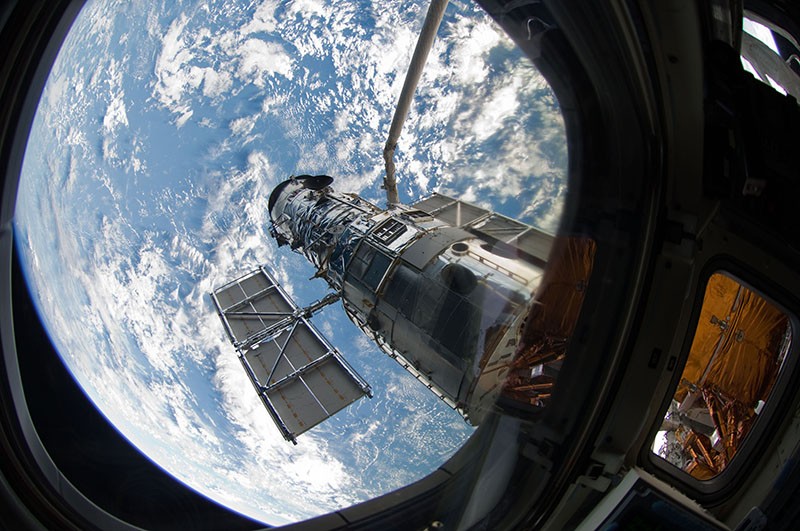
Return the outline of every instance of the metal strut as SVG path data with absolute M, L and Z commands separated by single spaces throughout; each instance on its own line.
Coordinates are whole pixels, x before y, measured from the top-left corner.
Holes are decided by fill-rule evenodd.
M 386 175 L 383 182 L 383 187 L 386 191 L 387 197 L 387 203 L 391 206 L 399 203 L 399 199 L 395 174 L 395 166 L 393 160 L 394 152 L 416 88 L 446 8 L 449 0 L 432 0 L 419 36 L 391 124 L 388 138 L 383 151 Z

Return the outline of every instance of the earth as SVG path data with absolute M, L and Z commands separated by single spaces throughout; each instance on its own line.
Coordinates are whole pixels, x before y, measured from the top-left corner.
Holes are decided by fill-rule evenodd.
M 474 429 L 371 343 L 348 320 L 338 304 L 313 317 L 317 326 L 372 386 L 375 398 L 360 400 L 300 437 L 297 447 L 284 441 L 257 397 L 225 335 L 208 295 L 213 289 L 265 263 L 301 306 L 322 297 L 329 289 L 301 256 L 277 245 L 268 235 L 267 199 L 274 186 L 292 174 L 330 174 L 336 187 L 384 206 L 382 149 L 427 6 L 408 1 L 376 5 L 364 2 L 305 0 L 290 3 L 209 1 L 132 2 L 89 0 L 69 33 L 48 80 L 29 139 L 18 198 L 15 231 L 31 292 L 47 329 L 64 362 L 89 397 L 122 434 L 164 469 L 197 491 L 237 511 L 271 525 L 290 523 L 358 503 L 421 479 L 444 463 L 469 437 Z M 410 203 L 438 190 L 554 232 L 557 228 L 566 189 L 566 148 L 563 122 L 556 99 L 543 77 L 486 14 L 474 5 L 453 0 L 448 7 L 395 154 L 401 201 Z

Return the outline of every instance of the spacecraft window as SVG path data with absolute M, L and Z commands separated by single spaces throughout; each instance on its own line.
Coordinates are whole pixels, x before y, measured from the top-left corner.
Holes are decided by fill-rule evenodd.
M 792 346 L 792 323 L 786 312 L 759 292 L 727 273 L 715 272 L 707 281 L 698 319 L 687 360 L 662 424 L 651 445 L 652 452 L 700 481 L 712 479 L 724 471 L 748 442 L 747 438 L 757 424 L 772 396 L 776 381 L 784 368 Z
M 442 225 L 427 213 L 412 209 L 367 237 L 375 245 L 357 244 L 369 224 L 352 224 L 330 256 L 330 275 L 324 278 L 292 250 L 321 255 L 328 235 L 319 223 L 305 246 L 279 248 L 269 234 L 270 194 L 281 178 L 295 171 L 324 171 L 339 166 L 337 191 L 350 195 L 348 216 L 366 220 L 382 196 L 367 150 L 382 148 L 380 134 L 388 125 L 421 19 L 417 4 L 376 8 L 342 1 L 335 7 L 250 2 L 88 3 L 69 34 L 41 100 L 26 152 L 14 222 L 16 239 L 34 302 L 71 374 L 118 430 L 151 458 L 187 484 L 267 522 L 278 523 L 330 511 L 397 489 L 434 473 L 475 430 L 424 389 L 399 393 L 411 376 L 361 335 L 339 303 L 313 315 L 323 332 L 336 336 L 336 348 L 373 372 L 377 398 L 361 409 L 334 419 L 288 451 L 260 402 L 216 317 L 209 292 L 261 264 L 272 270 L 301 309 L 325 296 L 325 279 L 352 280 L 359 294 L 383 288 L 401 258 L 384 245 L 399 246 L 419 229 L 408 220 L 425 220 L 425 228 Z M 409 169 L 400 185 L 407 204 L 437 189 L 482 205 L 482 209 L 457 208 L 452 219 L 463 223 L 491 210 L 555 232 L 565 209 L 568 155 L 565 125 L 557 99 L 544 77 L 486 13 L 470 3 L 450 3 L 396 158 Z M 480 317 L 483 302 L 466 300 L 473 280 L 456 275 L 447 283 L 409 265 L 399 268 L 387 297 L 418 328 L 437 327 L 441 343 L 460 355 L 474 350 L 463 330 Z M 314 182 L 304 193 L 319 198 L 316 208 L 331 207 Z M 264 470 L 278 470 L 290 481 L 264 482 Z M 246 318 L 275 313 L 256 307 Z M 452 229 L 443 238 L 461 237 L 466 231 Z M 376 455 L 350 450 L 375 447 Z M 340 427 L 358 436 L 339 436 Z
M 745 70 L 749 72 L 757 79 L 784 95 L 790 94 L 800 101 L 800 45 L 794 35 L 772 22 L 763 18 L 756 14 L 746 11 L 743 20 L 742 28 L 741 61 Z

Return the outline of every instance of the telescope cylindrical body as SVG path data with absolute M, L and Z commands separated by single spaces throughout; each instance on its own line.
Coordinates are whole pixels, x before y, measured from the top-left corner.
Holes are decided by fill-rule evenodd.
M 273 235 L 280 244 L 287 244 L 307 258 L 332 288 L 341 294 L 344 307 L 350 319 L 389 355 L 394 358 L 438 395 L 474 423 L 479 422 L 484 402 L 502 387 L 503 370 L 490 375 L 484 373 L 489 365 L 498 366 L 500 360 L 513 355 L 516 337 L 542 273 L 542 268 L 463 228 L 451 225 L 424 212 L 400 204 L 386 211 L 354 195 L 337 192 L 330 187 L 332 179 L 322 176 L 300 176 L 277 185 L 269 201 Z

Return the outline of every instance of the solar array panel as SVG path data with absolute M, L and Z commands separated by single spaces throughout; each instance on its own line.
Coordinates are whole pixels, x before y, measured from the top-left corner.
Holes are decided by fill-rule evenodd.
M 268 411 L 286 439 L 296 443 L 296 437 L 365 395 L 371 396 L 370 386 L 350 367 L 341 355 L 310 322 L 308 308 L 299 308 L 266 269 L 263 267 L 214 291 L 212 296 L 222 323 L 247 373 Z

